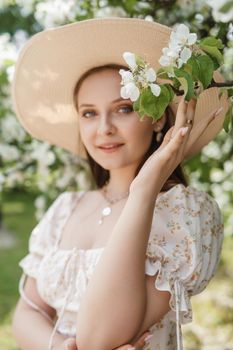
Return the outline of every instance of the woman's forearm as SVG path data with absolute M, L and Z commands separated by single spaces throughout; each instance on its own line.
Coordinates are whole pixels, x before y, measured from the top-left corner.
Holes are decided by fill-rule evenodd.
M 84 297 L 79 310 L 77 322 L 77 343 L 79 350 L 85 350 L 89 349 L 98 350 L 109 350 L 127 342 L 137 334 L 144 316 L 146 308 L 145 257 L 152 221 L 156 195 L 149 195 L 144 191 L 136 191 L 131 193 L 109 239 L 108 243 L 90 280 Z
M 17 306 L 13 319 L 12 331 L 15 339 L 21 350 L 47 350 L 49 345 L 50 336 L 51 336 L 53 328 L 53 324 L 37 311 L 34 310 L 26 305 L 20 301 Z M 54 339 L 54 344 L 61 344 L 65 339 L 63 336 L 57 333 Z

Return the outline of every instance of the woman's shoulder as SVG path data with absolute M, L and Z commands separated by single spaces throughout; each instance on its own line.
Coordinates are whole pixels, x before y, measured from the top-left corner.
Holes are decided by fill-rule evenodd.
M 180 183 L 181 184 L 177 184 L 167 191 L 161 194 L 156 201 L 155 212 L 164 212 L 169 213 L 175 215 L 179 215 L 197 217 L 206 216 L 206 215 L 210 216 L 212 215 L 220 217 L 220 210 L 218 205 L 215 199 L 208 193 L 191 186 L 186 186 Z
M 162 193 L 158 198 L 159 202 L 161 200 L 166 200 L 175 203 L 177 202 L 186 200 L 187 202 L 189 201 L 201 204 L 206 201 L 209 202 L 216 203 L 216 200 L 208 193 L 192 186 L 185 186 L 184 184 L 180 183 L 175 185 L 167 191 Z

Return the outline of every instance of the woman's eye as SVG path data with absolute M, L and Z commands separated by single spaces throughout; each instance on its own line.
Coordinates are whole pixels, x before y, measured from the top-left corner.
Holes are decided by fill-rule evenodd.
M 131 106 L 124 106 L 122 107 L 121 108 L 120 106 L 119 111 L 122 110 L 127 111 L 123 113 L 131 113 L 133 111 L 133 107 Z
M 91 115 L 95 112 L 93 111 L 86 111 L 82 113 L 82 117 L 89 118 L 90 116 Z M 90 115 L 89 116 L 89 114 L 90 114 Z

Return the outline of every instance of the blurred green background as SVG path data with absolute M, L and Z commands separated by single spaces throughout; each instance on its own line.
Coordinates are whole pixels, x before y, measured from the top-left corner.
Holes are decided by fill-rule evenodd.
M 37 0 L 0 0 L 0 268 L 0 350 L 13 350 L 17 348 L 11 333 L 11 318 L 18 296 L 18 284 L 21 272 L 18 266 L 19 260 L 26 254 L 29 234 L 53 199 L 64 190 L 88 189 L 92 184 L 89 168 L 86 163 L 58 148 L 32 139 L 22 128 L 15 118 L 10 93 L 11 84 L 14 66 L 21 48 L 31 35 L 41 30 L 79 20 L 96 17 L 138 17 L 172 26 L 178 23 L 184 23 L 201 38 L 210 35 L 221 38 L 225 46 L 222 73 L 227 80 L 233 80 L 233 0 L 210 0 L 206 1 L 174 0 L 142 1 L 128 0 L 114 1 L 104 0 L 100 1 L 54 0 L 41 1 Z M 189 176 L 191 185 L 208 192 L 216 199 L 222 211 L 225 225 L 225 236 L 221 260 L 217 273 L 205 291 L 198 296 L 193 297 L 193 322 L 183 327 L 185 336 L 185 350 L 233 350 L 233 193 L 233 132 L 227 133 L 223 130 L 215 140 L 205 147 L 201 153 L 185 164 L 185 170 Z

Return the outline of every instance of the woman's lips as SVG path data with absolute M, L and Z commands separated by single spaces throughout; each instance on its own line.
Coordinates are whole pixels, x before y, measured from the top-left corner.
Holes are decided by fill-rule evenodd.
M 100 145 L 99 149 L 107 153 L 110 153 L 115 152 L 122 146 L 124 145 L 122 144 L 117 144 L 119 145 L 111 146 L 105 146 L 107 147 L 102 146 L 102 148 Z

